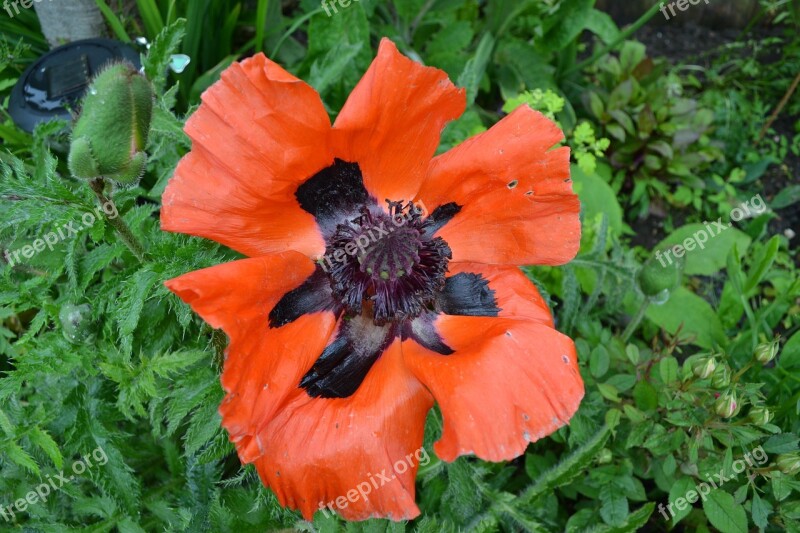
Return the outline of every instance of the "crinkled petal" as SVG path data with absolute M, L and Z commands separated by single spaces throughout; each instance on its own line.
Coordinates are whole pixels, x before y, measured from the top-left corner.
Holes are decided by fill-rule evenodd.
M 456 351 L 445 358 L 412 342 L 403 344 L 403 356 L 408 367 L 431 392 L 441 408 L 444 422 L 442 437 L 435 445 L 436 455 L 450 462 L 461 455 L 473 454 L 487 461 L 509 460 L 524 453 L 528 443 L 547 436 L 568 422 L 579 406 L 584 390 L 572 340 L 548 326 L 531 320 L 496 317 L 470 317 L 441 315 L 436 323 L 436 328 L 446 344 Z
M 222 383 L 227 394 L 220 409 L 222 424 L 229 432 L 243 462 L 251 462 L 263 453 L 263 447 L 256 437 L 258 428 L 272 418 L 285 404 L 289 395 L 297 391 L 299 382 L 309 365 L 323 350 L 334 330 L 335 320 L 333 313 L 324 311 L 307 314 L 280 328 L 269 328 L 269 314 L 286 293 L 302 285 L 314 271 L 314 263 L 297 251 L 278 254 L 242 260 L 192 272 L 166 282 L 167 286 L 213 327 L 223 329 L 231 339 L 226 355 Z
M 431 395 L 404 366 L 400 349 L 400 341 L 389 346 L 370 370 L 363 383 L 351 397 L 333 399 L 311 398 L 303 391 L 297 391 L 285 407 L 271 422 L 260 429 L 259 438 L 264 445 L 264 453 L 255 464 L 264 483 L 274 491 L 282 505 L 297 509 L 309 520 L 316 511 L 332 502 L 331 508 L 347 520 L 361 520 L 373 517 L 382 517 L 397 520 L 413 519 L 420 514 L 415 502 L 415 478 L 418 466 L 431 458 L 426 451 L 421 449 L 426 415 L 433 403 Z M 309 369 L 314 360 L 307 360 Z
M 294 195 L 299 185 L 317 172 L 333 163 L 330 141 L 330 121 L 318 94 L 309 86 L 266 58 L 262 53 L 227 68 L 219 80 L 203 94 L 201 105 L 188 121 L 185 129 L 193 144 L 192 151 L 181 160 L 163 195 L 162 229 L 210 238 L 251 257 L 292 249 L 315 259 L 324 253 L 324 242 L 313 216 L 302 209 Z
M 363 171 L 365 187 L 379 203 L 383 204 L 385 199 L 396 201 L 413 199 L 425 176 L 425 172 L 439 144 L 441 132 L 447 122 L 461 116 L 466 106 L 465 91 L 454 86 L 443 71 L 422 65 L 402 55 L 391 41 L 384 38 L 380 44 L 377 56 L 368 70 L 350 95 L 334 124 L 334 138 L 336 155 L 344 160 L 358 163 Z
M 468 140 L 433 160 L 426 179 L 417 197 L 430 211 L 454 201 L 462 208 L 436 233 L 446 240 L 453 252 L 453 260 L 512 265 L 535 264 L 564 264 L 577 254 L 580 240 L 579 199 L 572 191 L 569 175 L 569 147 L 551 149 L 563 136 L 558 127 L 544 116 L 523 105 L 504 118 L 489 130 Z

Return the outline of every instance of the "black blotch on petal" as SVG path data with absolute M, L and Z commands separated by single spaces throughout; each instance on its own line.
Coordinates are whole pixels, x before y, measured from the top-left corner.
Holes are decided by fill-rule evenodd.
M 424 231 L 424 235 L 430 236 L 440 229 L 456 215 L 461 211 L 462 206 L 454 202 L 449 202 L 449 203 L 441 205 L 434 210 L 425 221 Z
M 405 322 L 402 331 L 402 340 L 410 338 L 422 346 L 432 351 L 442 355 L 451 355 L 455 351 L 445 343 L 436 330 L 433 322 L 439 313 L 426 312 L 410 322 Z
M 323 270 L 318 266 L 314 273 L 300 286 L 285 294 L 274 307 L 269 314 L 269 328 L 275 328 L 280 327 L 292 322 L 305 314 L 328 310 L 336 311 L 339 306 L 334 300 L 328 279 Z
M 460 273 L 446 279 L 444 290 L 437 296 L 436 305 L 441 312 L 450 315 L 473 316 L 497 316 L 500 310 L 497 304 L 494 291 L 489 287 L 489 283 L 482 275 L 474 273 Z
M 374 325 L 371 320 L 356 317 L 343 323 L 334 341 L 328 345 L 312 367 L 301 380 L 299 386 L 305 389 L 309 396 L 325 398 L 345 398 L 351 396 L 357 390 L 376 361 L 396 337 L 395 328 L 390 326 L 382 327 Z
M 369 200 L 369 196 L 364 185 L 361 171 L 357 163 L 346 162 L 340 159 L 335 159 L 334 164 L 320 171 L 299 186 L 295 194 L 301 208 L 314 216 L 326 238 L 333 234 L 338 224 L 358 214 L 361 209 Z

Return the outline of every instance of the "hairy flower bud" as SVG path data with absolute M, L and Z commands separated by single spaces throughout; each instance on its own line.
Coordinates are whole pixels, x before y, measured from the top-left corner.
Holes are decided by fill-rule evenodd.
M 607 448 L 603 448 L 598 452 L 597 459 L 598 464 L 605 464 L 609 463 L 613 459 L 613 455 L 611 451 Z
M 718 415 L 724 418 L 730 418 L 735 415 L 738 410 L 738 403 L 734 393 L 731 392 L 720 395 L 715 404 L 715 410 Z
M 791 475 L 797 474 L 800 470 L 800 452 L 791 452 L 793 453 L 782 454 L 778 456 L 776 463 L 779 470 L 784 474 Z
M 650 297 L 655 296 L 665 291 L 671 291 L 680 285 L 685 261 L 684 257 L 678 257 L 672 253 L 667 253 L 657 250 L 643 265 L 639 271 L 637 277 L 638 284 L 643 294 Z
M 706 379 L 712 375 L 716 368 L 716 362 L 713 357 L 703 356 L 695 360 L 692 366 L 692 368 L 694 375 L 701 379 Z
M 123 184 L 135 183 L 144 172 L 147 158 L 144 151 L 151 122 L 154 95 L 151 83 L 128 63 L 119 63 L 110 66 L 101 72 L 92 82 L 83 103 L 80 115 L 74 127 L 68 161 L 69 169 L 75 177 L 86 179 L 105 177 Z
M 769 363 L 771 361 L 778 355 L 779 349 L 779 340 L 776 339 L 772 341 L 759 344 L 755 349 L 754 356 L 757 361 L 763 364 Z

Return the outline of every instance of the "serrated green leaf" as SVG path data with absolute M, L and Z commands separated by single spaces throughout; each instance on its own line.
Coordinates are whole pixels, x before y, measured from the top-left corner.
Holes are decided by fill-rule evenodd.
M 746 513 L 742 505 L 735 502 L 733 496 L 723 490 L 713 490 L 706 498 L 703 502 L 703 506 L 705 513 L 711 524 L 723 533 L 747 533 L 748 529 L 747 525 L 748 523 Z
M 57 469 L 63 468 L 63 458 L 59 446 L 47 432 L 38 427 L 34 427 L 31 431 L 29 437 L 32 443 L 43 450 L 53 462 Z

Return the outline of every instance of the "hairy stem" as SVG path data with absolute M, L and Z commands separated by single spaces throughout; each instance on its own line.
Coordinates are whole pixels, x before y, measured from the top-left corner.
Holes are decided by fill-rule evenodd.
M 636 314 L 626 328 L 623 333 L 621 340 L 625 344 L 638 327 L 644 317 L 646 310 L 649 306 L 650 302 L 650 297 L 645 297 Z
M 135 236 L 119 214 L 112 218 L 103 210 L 106 219 L 117 232 L 123 242 L 131 252 L 141 263 L 146 262 L 144 248 Z M 99 201 L 103 206 L 112 201 L 105 195 L 105 181 L 101 176 L 89 181 L 90 187 Z

